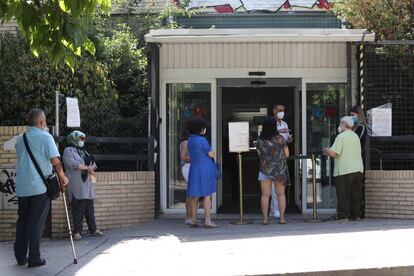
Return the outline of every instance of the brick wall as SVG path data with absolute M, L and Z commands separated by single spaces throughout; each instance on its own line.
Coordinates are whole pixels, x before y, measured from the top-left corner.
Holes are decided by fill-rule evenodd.
M 0 168 L 15 168 L 16 164 L 17 157 L 15 151 L 7 151 L 3 149 L 3 143 L 11 138 L 16 135 L 25 131 L 26 127 L 18 126 L 10 127 L 0 126 Z M 15 235 L 15 226 L 17 219 L 17 209 L 0 209 L 0 241 L 13 240 Z
M 384 171 L 367 171 L 366 173 L 365 186 L 366 184 L 365 193 L 366 215 L 368 217 L 381 218 L 405 218 L 414 219 L 414 171 Z
M 155 215 L 155 187 L 154 172 L 97 172 L 96 197 L 94 202 L 96 222 L 99 229 L 106 230 L 128 226 L 134 224 L 148 222 L 154 219 Z M 57 200 L 53 201 L 52 206 L 52 238 L 61 238 L 68 235 L 67 225 L 62 196 Z M 83 230 L 88 230 L 85 223 Z M 70 206 L 68 206 L 70 214 Z
M 9 22 L 0 23 L 0 32 L 7 32 L 16 33 L 18 32 L 18 28 L 17 23 L 13 21 L 9 21 Z
M 155 185 L 154 172 L 97 172 L 97 177 L 95 207 L 95 214 L 98 227 L 103 230 L 117 228 L 139 223 L 151 221 L 155 216 Z M 16 155 L 15 151 L 5 151 L 2 144 L 16 135 L 25 131 L 26 127 L 8 126 L 10 127 L 0 126 L 0 168 L 15 168 L 16 162 Z M 52 202 L 51 224 L 52 238 L 60 238 L 68 235 L 67 225 L 62 196 L 59 199 Z M 13 240 L 15 233 L 15 224 L 17 220 L 17 209 L 0 209 L 0 241 Z M 69 204 L 69 213 L 71 213 Z M 87 230 L 86 224 L 84 230 Z
M 17 159 L 16 153 L 14 150 L 10 151 L 8 150 L 4 150 L 3 147 L 4 142 L 25 131 L 27 127 L 23 126 L 0 126 L 0 167 L 7 168 L 15 168 Z

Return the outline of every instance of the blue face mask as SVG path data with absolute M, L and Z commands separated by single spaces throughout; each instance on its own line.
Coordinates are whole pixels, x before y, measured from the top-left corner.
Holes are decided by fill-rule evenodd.
M 358 122 L 358 117 L 356 116 L 352 116 L 352 118 L 355 126 Z

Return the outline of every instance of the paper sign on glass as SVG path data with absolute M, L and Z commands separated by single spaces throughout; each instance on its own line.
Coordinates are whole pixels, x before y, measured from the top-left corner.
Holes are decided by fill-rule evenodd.
M 77 98 L 68 98 L 67 96 L 66 100 L 67 110 L 67 126 L 70 127 L 80 127 L 80 114 L 78 102 Z
M 229 122 L 229 151 L 232 152 L 248 152 L 250 147 L 249 146 L 249 122 Z

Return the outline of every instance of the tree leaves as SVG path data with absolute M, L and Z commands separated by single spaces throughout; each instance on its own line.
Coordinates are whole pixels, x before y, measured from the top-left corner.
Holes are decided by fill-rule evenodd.
M 342 0 L 335 3 L 333 10 L 338 16 L 346 20 L 351 27 L 358 28 L 364 28 L 376 33 L 376 37 L 380 40 L 388 39 L 389 40 L 414 39 L 414 0 L 358 0 Z
M 44 53 L 52 63 L 56 66 L 63 60 L 74 72 L 76 57 L 82 55 L 82 48 L 92 54 L 96 53 L 92 41 L 87 37 L 93 25 L 93 21 L 96 15 L 101 12 L 109 15 L 111 4 L 111 0 L 61 0 L 39 1 L 0 0 L 0 20 L 5 21 L 13 19 L 17 21 L 21 34 L 28 42 L 32 52 L 36 57 Z

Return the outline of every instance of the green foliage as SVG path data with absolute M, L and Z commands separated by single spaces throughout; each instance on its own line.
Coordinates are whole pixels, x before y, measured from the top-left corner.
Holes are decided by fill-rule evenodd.
M 382 40 L 386 39 L 389 40 L 414 39 L 414 1 L 410 0 L 338 0 L 335 4 L 333 10 L 338 16 L 347 21 L 350 25 L 350 27 L 366 29 L 376 33 L 377 39 Z
M 146 47 L 138 48 L 139 43 L 138 40 L 129 27 L 124 24 L 120 24 L 117 29 L 112 31 L 111 35 L 107 37 L 102 37 L 100 41 L 101 45 L 98 48 L 97 59 L 104 63 L 108 67 L 110 77 L 113 81 L 119 95 L 119 105 L 122 117 L 131 117 L 145 114 L 147 107 L 147 98 L 146 98 L 148 86 L 147 66 Z
M 44 109 L 48 118 L 49 125 L 54 124 L 55 93 L 56 89 L 66 96 L 78 98 L 81 112 L 81 129 L 89 135 L 104 136 L 139 136 L 145 134 L 145 128 L 141 134 L 136 131 L 142 120 L 136 120 L 138 115 L 134 118 L 126 118 L 122 116 L 120 111 L 119 96 L 109 75 L 108 68 L 104 62 L 95 60 L 91 57 L 84 57 L 77 60 L 74 73 L 62 63 L 55 67 L 43 56 L 36 58 L 30 53 L 29 46 L 23 41 L 21 37 L 3 33 L 0 38 L 0 125 L 24 125 L 26 115 L 29 109 L 36 107 Z M 65 128 L 65 108 L 61 108 L 61 133 L 65 134 L 70 130 Z
M 27 40 L 33 54 L 36 56 L 43 54 L 51 61 L 53 65 L 58 66 L 62 60 L 73 70 L 75 69 L 76 56 L 81 56 L 83 49 L 93 55 L 95 52 L 95 46 L 88 37 L 88 33 L 93 25 L 93 21 L 97 12 L 102 12 L 108 14 L 111 8 L 111 0 L 90 0 L 86 1 L 60 0 L 51 0 L 45 1 L 35 0 L 31 1 L 15 0 L 0 0 L 0 19 L 5 21 L 13 19 L 17 21 L 21 34 Z

